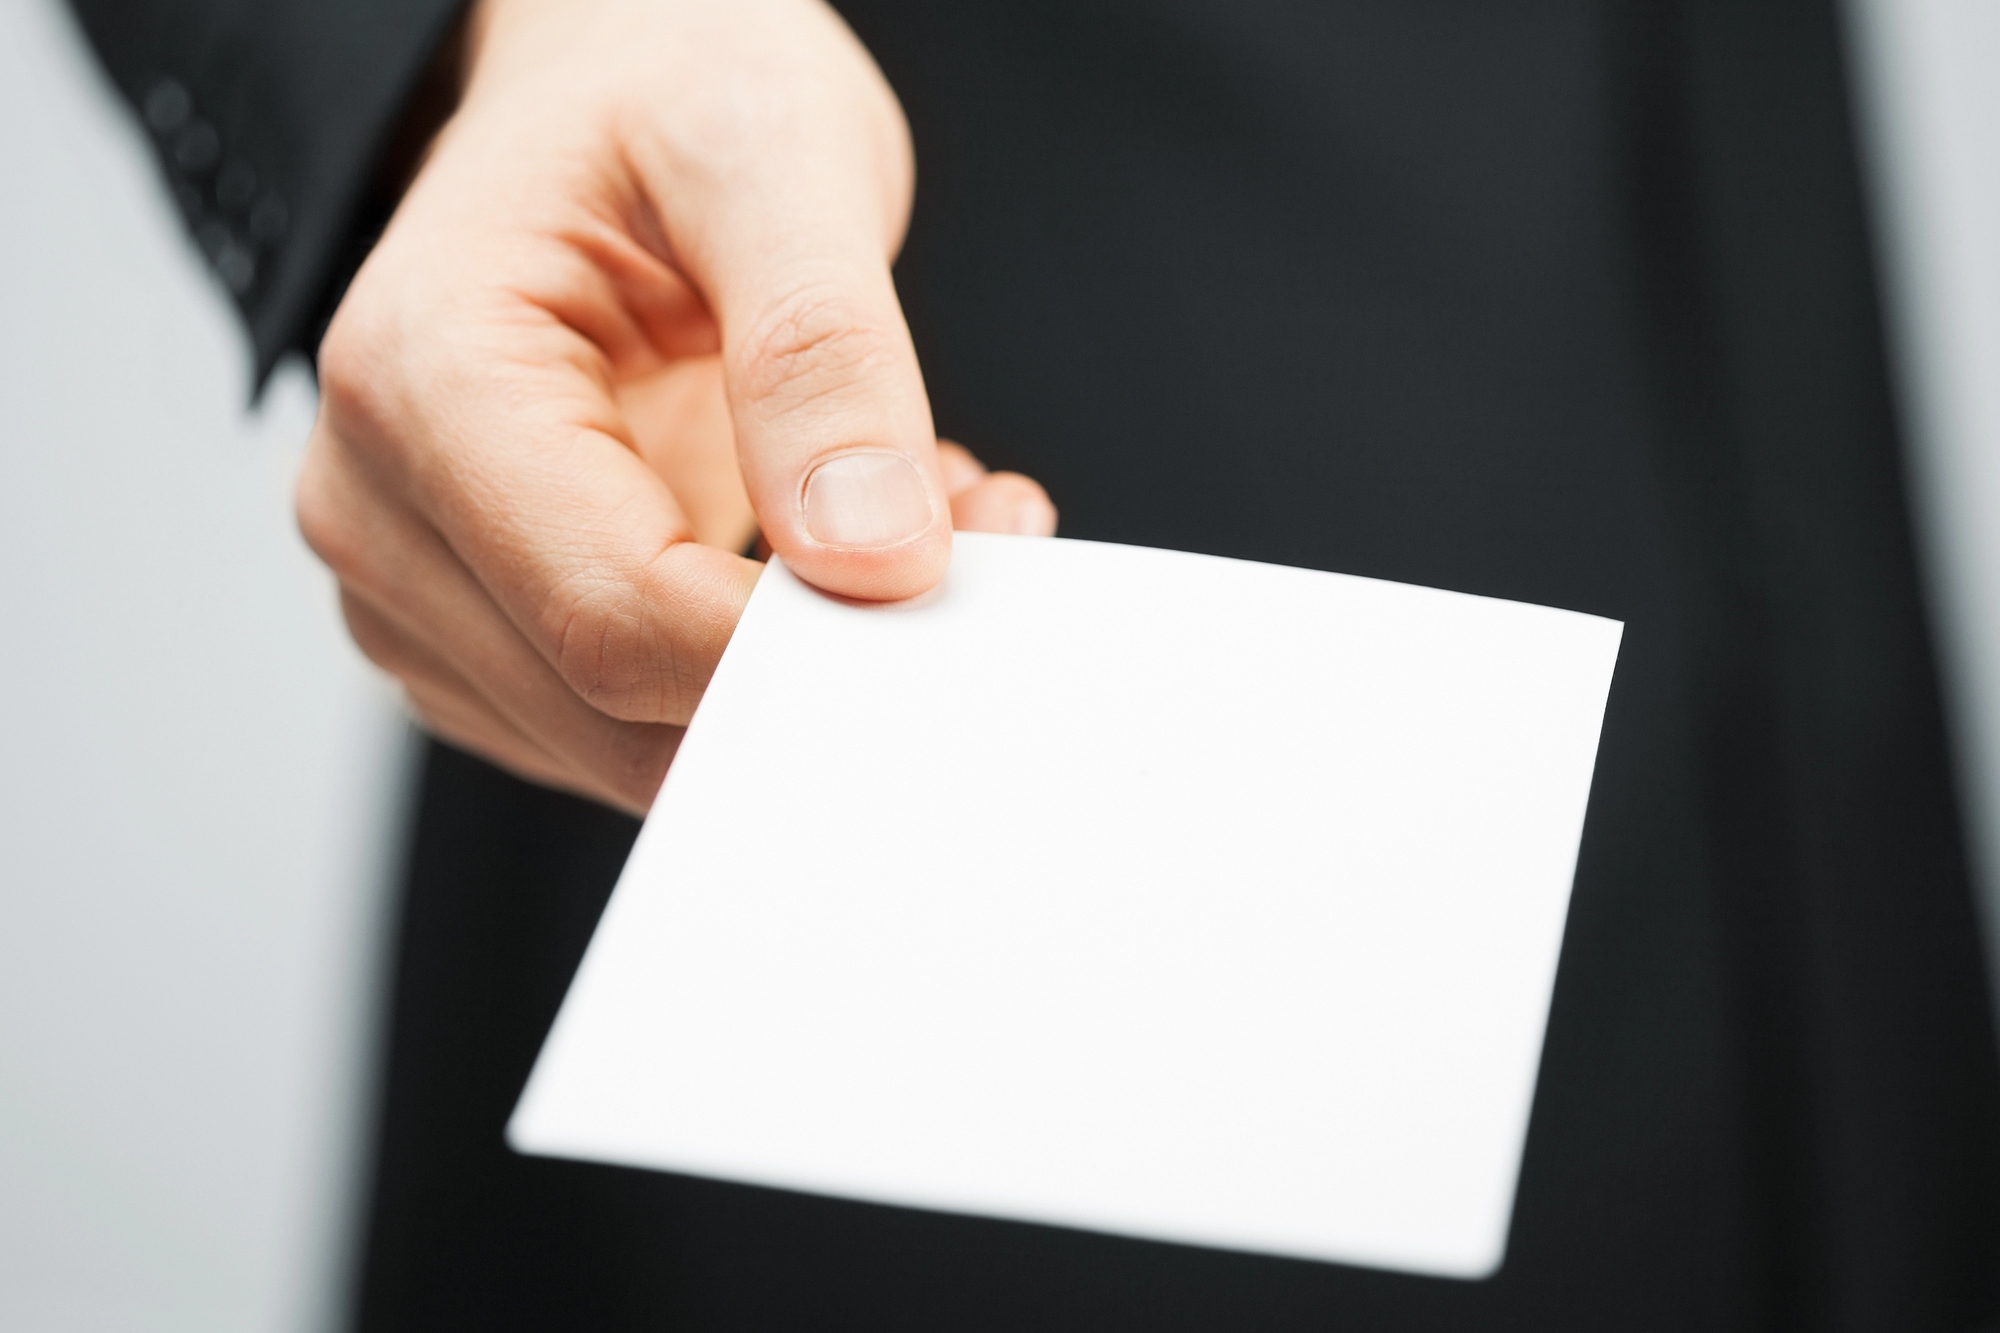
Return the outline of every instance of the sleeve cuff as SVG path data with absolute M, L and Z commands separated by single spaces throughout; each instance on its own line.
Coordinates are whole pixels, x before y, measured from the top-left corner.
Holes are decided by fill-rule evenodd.
M 256 381 L 260 386 L 286 351 L 311 350 L 335 296 L 383 219 L 368 217 L 371 192 L 406 105 L 466 0 L 314 0 L 307 2 L 185 0 L 137 6 L 112 0 L 76 0 L 79 18 L 116 84 L 138 111 L 192 236 L 243 314 L 254 348 Z

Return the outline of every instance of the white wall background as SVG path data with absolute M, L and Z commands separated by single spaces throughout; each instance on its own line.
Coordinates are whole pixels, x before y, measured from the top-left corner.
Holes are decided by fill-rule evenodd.
M 0 0 L 0 881 L 0 1329 L 9 1333 L 300 1330 L 323 1324 L 337 1281 L 355 1154 L 385 852 L 398 803 L 400 732 L 387 698 L 344 642 L 329 587 L 292 531 L 287 490 L 314 406 L 309 378 L 291 366 L 256 413 L 247 410 L 247 351 L 225 305 L 192 256 L 146 156 L 55 0 Z
M 1876 221 L 1904 419 L 1912 448 L 1914 496 L 1927 545 L 1930 578 L 1976 866 L 1984 891 L 1990 972 L 2000 979 L 2000 0 L 1846 0 L 1866 163 L 1875 188 Z
M 324 1325 L 338 1289 L 359 1141 L 386 861 L 400 803 L 400 729 L 384 694 L 344 643 L 324 580 L 291 531 L 287 487 L 313 409 L 309 379 L 292 366 L 256 413 L 247 412 L 246 354 L 228 311 L 184 243 L 135 133 L 109 99 L 56 0 L 0 0 L 0 726 L 0 1331 L 303 1330 Z M 1895 316 L 1951 677 L 1989 884 L 2000 885 L 2000 143 L 2000 0 L 1850 0 L 1876 179 L 1895 187 L 1882 206 Z M 1989 917 L 2000 958 L 2000 909 Z

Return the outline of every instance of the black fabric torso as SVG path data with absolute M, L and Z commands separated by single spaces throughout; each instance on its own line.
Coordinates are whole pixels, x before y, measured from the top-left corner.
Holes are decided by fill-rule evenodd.
M 630 838 L 629 821 L 527 788 L 446 750 L 431 752 L 408 884 L 378 1181 L 359 1311 L 361 1327 L 800 1329 L 1963 1329 L 1992 1314 L 2000 1247 L 2000 1086 L 1892 424 L 1834 17 L 1829 4 L 1600 6 L 1581 3 L 918 3 L 866 0 L 843 7 L 906 103 L 919 149 L 918 211 L 898 276 L 943 433 L 1048 485 L 1068 534 L 1332 569 L 1588 611 L 1625 621 L 1506 1266 L 1472 1284 L 1213 1252 L 509 1155 L 499 1134 Z

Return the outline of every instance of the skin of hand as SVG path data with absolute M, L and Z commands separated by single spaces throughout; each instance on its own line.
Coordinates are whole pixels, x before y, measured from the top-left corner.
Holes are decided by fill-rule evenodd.
M 963 448 L 936 440 L 921 374 L 889 274 L 912 200 L 913 158 L 899 105 L 858 40 L 817 0 L 483 0 L 467 18 L 464 90 L 383 235 L 345 295 L 320 349 L 321 404 L 296 492 L 300 530 L 338 578 L 343 612 L 362 651 L 396 678 L 429 728 L 519 774 L 638 813 L 648 807 L 762 567 L 738 554 L 757 532 L 803 578 L 846 597 L 892 600 L 926 591 L 945 571 L 952 527 L 1048 535 L 1056 512 L 1033 480 L 985 471 Z

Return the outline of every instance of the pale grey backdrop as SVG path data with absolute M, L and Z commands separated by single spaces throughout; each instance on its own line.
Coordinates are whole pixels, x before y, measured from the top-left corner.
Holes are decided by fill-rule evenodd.
M 1961 775 L 1984 896 L 1988 956 L 2000 974 L 2000 0 L 1847 0 L 1865 161 L 1875 183 L 1875 219 L 1888 290 L 1890 331 L 1913 462 L 1914 495 L 1925 545 Z
M 327 583 L 293 535 L 288 483 L 314 407 L 308 376 L 289 367 L 257 413 L 247 412 L 246 352 L 228 311 L 182 239 L 139 143 L 53 0 L 0 0 L 0 1330 L 228 1333 L 313 1328 L 335 1280 L 353 1153 L 386 815 L 396 801 L 398 732 L 389 701 L 344 643 Z

